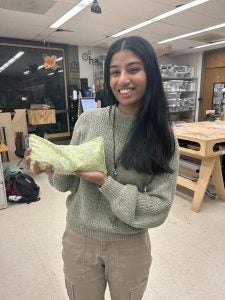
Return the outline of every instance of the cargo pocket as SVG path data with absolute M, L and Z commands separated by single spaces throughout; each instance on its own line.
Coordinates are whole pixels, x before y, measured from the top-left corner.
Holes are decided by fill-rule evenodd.
M 130 300 L 141 300 L 145 291 L 147 285 L 148 279 L 149 278 L 145 278 L 140 284 L 139 282 L 139 285 L 132 289 L 130 289 Z

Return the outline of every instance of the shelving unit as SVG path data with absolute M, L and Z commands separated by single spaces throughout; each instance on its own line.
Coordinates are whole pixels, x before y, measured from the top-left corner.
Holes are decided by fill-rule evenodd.
M 181 120 L 190 122 L 194 121 L 196 105 L 196 99 L 197 91 L 196 93 L 197 78 L 189 78 L 177 79 L 163 79 L 163 84 L 166 95 L 168 102 L 169 109 L 171 116 L 171 121 L 181 121 Z
M 164 90 L 166 94 L 169 109 L 170 113 L 170 120 L 173 122 L 183 121 L 188 122 L 194 122 L 195 116 L 196 105 L 197 89 L 197 79 L 193 77 L 194 73 L 194 70 L 192 66 L 187 66 L 165 65 L 160 66 Z

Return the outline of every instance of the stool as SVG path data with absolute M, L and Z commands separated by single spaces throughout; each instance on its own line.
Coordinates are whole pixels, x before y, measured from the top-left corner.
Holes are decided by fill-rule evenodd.
M 19 163 L 18 161 L 17 166 L 19 166 L 23 160 L 24 158 L 25 149 L 18 149 L 15 151 L 15 155 L 20 158 Z

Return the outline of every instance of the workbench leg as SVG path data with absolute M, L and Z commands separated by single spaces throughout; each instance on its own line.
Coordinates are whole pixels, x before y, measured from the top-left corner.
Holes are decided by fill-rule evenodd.
M 220 158 L 221 157 L 217 156 L 213 171 L 212 172 L 212 182 L 214 185 L 219 199 L 223 201 L 225 201 L 225 192 L 223 179 L 221 167 Z
M 210 158 L 206 158 L 202 159 L 201 165 L 200 167 L 199 176 L 196 189 L 195 191 L 193 200 L 192 205 L 192 210 L 195 212 L 199 212 L 200 208 L 200 206 L 204 197 L 205 193 L 207 187 L 216 161 L 216 157 L 212 157 Z

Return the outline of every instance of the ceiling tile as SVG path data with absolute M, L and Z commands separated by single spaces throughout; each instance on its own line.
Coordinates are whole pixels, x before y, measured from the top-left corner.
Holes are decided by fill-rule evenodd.
M 182 4 L 186 4 L 190 2 L 190 0 L 152 0 L 152 2 L 160 3 L 162 4 L 166 4 L 173 7 L 174 8 L 178 5 Z
M 34 14 L 28 13 L 22 13 L 15 11 L 0 9 L 0 27 L 4 26 L 5 24 L 6 32 L 7 35 L 7 26 L 11 24 L 14 24 L 15 28 L 15 30 L 19 30 L 20 25 L 21 25 L 25 24 L 27 27 L 32 26 L 38 26 L 43 29 L 47 26 L 53 22 L 53 18 L 47 16 Z
M 32 39 L 51 42 L 69 44 L 88 46 L 109 47 L 116 39 L 109 36 L 122 30 L 168 11 L 176 7 L 176 5 L 189 3 L 192 0 L 143 0 L 135 1 L 125 0 L 118 2 L 114 0 L 97 0 L 102 9 L 102 14 L 95 14 L 90 12 L 90 5 L 58 29 L 69 30 L 73 32 L 58 32 L 54 29 L 48 27 L 81 0 L 42 0 L 38 1 L 26 0 L 22 1 L 10 0 L 3 0 L 4 4 L 14 3 L 13 9 L 4 9 L 0 8 L 0 35 L 6 37 L 21 39 Z M 127 35 L 139 35 L 145 38 L 151 42 L 155 48 L 159 47 L 158 42 L 165 39 L 194 31 L 224 22 L 225 0 L 212 0 L 186 11 L 169 17 L 159 22 L 154 23 L 129 33 Z M 190 53 L 190 47 L 195 46 L 197 42 L 191 39 L 182 39 L 173 42 L 173 47 L 178 53 L 185 52 Z M 225 27 L 210 33 L 221 35 L 225 35 Z M 29 7 L 33 2 L 33 11 L 31 5 L 26 12 L 16 11 L 16 9 L 24 11 L 24 7 Z M 18 6 L 19 2 L 22 5 Z
M 54 21 L 55 21 L 59 18 L 64 14 L 68 12 L 71 8 L 73 8 L 75 4 L 73 0 L 73 3 L 70 3 L 66 1 L 59 2 L 57 1 L 54 6 L 53 6 L 47 11 L 45 15 L 48 16 L 54 17 Z
M 223 0 L 211 0 L 201 5 L 197 6 L 189 10 L 192 12 L 192 11 L 198 14 L 205 16 L 213 17 L 224 22 L 225 22 L 225 18 L 224 14 L 225 10 L 225 1 Z
M 192 30 L 193 29 L 197 30 L 201 29 L 218 24 L 218 19 L 217 19 L 213 16 L 203 16 L 202 14 L 200 15 L 196 13 L 188 11 L 184 11 L 184 12 L 171 16 L 163 20 L 166 22 L 166 23 L 174 25 L 188 28 Z
M 40 1 L 26 0 L 21 1 L 15 0 L 4 0 L 0 1 L 0 8 L 15 11 L 22 12 L 26 12 L 34 14 L 45 14 L 55 3 L 55 1 L 51 0 L 38 0 Z
M 168 24 L 164 22 L 158 22 L 154 23 L 139 29 L 139 31 L 146 33 L 154 33 L 159 35 L 158 41 L 159 40 L 163 37 L 163 39 L 167 38 L 168 37 L 174 36 L 183 34 L 187 32 L 187 28 L 181 27 L 183 26 L 178 26 L 174 24 Z

